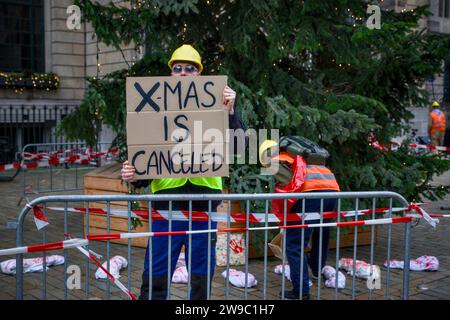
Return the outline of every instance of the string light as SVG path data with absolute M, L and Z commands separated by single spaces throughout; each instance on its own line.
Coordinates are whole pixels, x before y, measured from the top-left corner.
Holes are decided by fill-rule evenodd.
M 59 88 L 60 80 L 56 74 L 52 73 L 36 74 L 32 74 L 28 77 L 24 77 L 24 74 L 12 73 L 0 73 L 0 87 L 10 89 L 14 89 L 14 92 L 18 94 L 22 94 L 26 88 L 39 89 L 44 89 L 48 91 Z

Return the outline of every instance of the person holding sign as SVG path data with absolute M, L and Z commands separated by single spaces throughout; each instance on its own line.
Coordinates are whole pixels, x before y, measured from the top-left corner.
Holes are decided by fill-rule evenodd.
M 210 258 L 210 284 L 214 273 L 215 259 L 215 242 L 216 234 L 211 234 L 211 245 L 208 253 L 208 233 L 191 235 L 191 242 L 189 245 L 189 236 L 185 235 L 171 236 L 171 256 L 170 267 L 168 263 L 168 257 L 169 249 L 168 236 L 152 237 L 152 249 L 150 254 L 148 245 L 147 247 L 142 282 L 140 300 L 149 300 L 149 254 L 152 255 L 151 298 L 157 300 L 167 299 L 167 287 L 175 269 L 177 260 L 184 244 L 186 256 L 189 252 L 188 247 L 191 246 L 191 265 L 187 266 L 191 271 L 191 291 L 190 296 L 192 300 L 202 300 L 207 299 L 208 274 L 208 254 Z M 153 194 L 199 194 L 222 193 L 222 177 L 166 178 L 136 181 L 136 168 L 127 161 L 123 163 L 121 174 L 124 181 L 133 183 L 137 188 L 150 185 Z M 203 69 L 200 54 L 190 45 L 183 45 L 174 51 L 168 63 L 171 70 L 171 76 L 199 76 Z M 222 95 L 222 104 L 229 112 L 229 129 L 245 129 L 238 115 L 235 111 L 235 104 L 236 92 L 226 85 Z M 220 201 L 211 201 L 211 209 L 208 201 L 192 201 L 192 211 L 216 211 Z M 189 221 L 171 221 L 171 231 L 183 231 L 189 229 Z M 169 221 L 152 221 L 152 231 L 169 231 Z M 189 210 L 189 201 L 173 201 L 171 210 Z M 169 202 L 152 202 L 152 208 L 158 210 L 169 210 Z M 192 230 L 208 229 L 208 222 L 192 221 Z M 217 222 L 211 222 L 211 229 L 217 228 Z

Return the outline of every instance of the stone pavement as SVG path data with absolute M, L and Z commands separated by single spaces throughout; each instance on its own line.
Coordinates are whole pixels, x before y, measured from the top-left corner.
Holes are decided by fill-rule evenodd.
M 438 272 L 410 272 L 410 299 L 450 299 L 450 219 L 442 219 L 437 228 L 433 229 L 423 221 L 412 229 L 411 259 L 424 255 L 433 255 L 439 259 L 440 267 Z M 382 264 L 386 258 L 388 242 L 388 226 L 379 226 L 374 247 L 374 264 L 381 266 L 381 289 L 372 291 L 371 297 L 365 280 L 356 279 L 354 283 L 354 299 L 401 299 L 403 270 L 391 270 L 389 290 L 387 290 L 387 273 Z M 81 289 L 66 290 L 67 298 L 73 300 L 86 299 L 108 299 L 107 288 L 111 289 L 110 299 L 128 299 L 125 295 L 112 284 L 94 277 L 96 266 L 87 262 L 85 257 L 74 248 L 66 251 L 68 265 L 78 265 L 81 269 Z M 32 300 L 44 299 L 44 292 L 47 299 L 64 299 L 64 266 L 53 266 L 45 273 L 24 273 L 24 298 Z M 5 224 L 16 219 L 21 207 L 17 206 L 21 192 L 21 174 L 12 182 L 0 182 L 0 230 L 1 248 L 15 247 L 15 230 L 7 229 Z M 247 298 L 255 300 L 265 299 L 279 299 L 278 295 L 281 289 L 282 281 L 281 276 L 273 272 L 276 265 L 281 263 L 278 258 L 268 257 L 268 269 L 264 269 L 264 259 L 249 259 L 248 270 L 259 280 L 256 288 L 249 289 Z M 133 247 L 128 257 L 127 245 L 110 244 L 110 256 L 121 255 L 131 259 L 128 268 L 121 271 L 120 281 L 130 288 L 134 294 L 138 296 L 145 250 Z M 24 229 L 24 244 L 35 244 L 42 243 L 44 236 L 48 242 L 63 240 L 64 230 L 62 213 L 53 213 L 48 217 L 51 223 L 44 234 L 37 231 L 31 215 L 27 217 Z M 225 280 L 220 275 L 226 268 L 216 267 L 212 290 L 212 300 L 245 299 L 245 290 L 235 288 L 230 285 L 227 296 Z M 320 299 L 352 299 L 352 288 L 353 280 L 350 275 L 346 275 L 346 288 L 338 291 L 325 287 L 322 280 L 320 288 Z M 392 226 L 391 259 L 403 260 L 403 225 L 397 224 Z M 15 277 L 0 273 L 0 299 L 15 299 Z M 76 236 L 83 236 L 83 217 L 79 215 L 68 215 L 68 232 Z M 450 213 L 450 211 L 439 210 L 441 206 L 450 206 L 450 196 L 443 200 L 431 203 L 427 203 L 423 206 L 429 213 Z M 187 285 L 173 284 L 171 290 L 171 299 L 187 299 Z M 371 246 L 357 246 L 357 259 L 370 262 Z M 103 242 L 95 242 L 89 247 L 106 258 L 107 244 Z M 353 247 L 339 249 L 339 257 L 353 257 Z M 328 258 L 328 264 L 335 266 L 336 250 L 331 249 Z M 448 184 L 450 179 L 450 171 L 434 180 Z M 61 178 L 66 173 L 64 180 L 73 182 L 73 171 L 59 172 Z M 311 289 L 312 299 L 318 299 L 318 284 L 316 280 Z M 30 178 L 42 181 L 43 185 L 50 183 L 44 176 Z M 0 262 L 15 257 L 11 256 L 2 256 Z M 48 254 L 64 254 L 63 251 L 55 251 Z M 286 279 L 285 284 L 286 288 L 290 288 L 290 283 Z M 28 254 L 25 258 L 35 257 L 37 254 Z M 244 271 L 244 266 L 232 267 Z M 67 194 L 76 194 L 81 192 L 72 191 Z M 57 184 L 57 176 L 52 183 Z M 88 286 L 88 295 L 85 293 Z

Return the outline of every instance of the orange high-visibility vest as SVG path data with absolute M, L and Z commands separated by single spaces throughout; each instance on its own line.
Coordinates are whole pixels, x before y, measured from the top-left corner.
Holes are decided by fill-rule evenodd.
M 432 111 L 430 114 L 431 120 L 432 120 L 430 132 L 432 134 L 436 132 L 443 131 L 445 131 L 446 125 L 445 113 L 441 112 Z
M 339 186 L 336 180 L 334 175 L 327 167 L 320 165 L 307 165 L 305 180 L 300 192 L 316 191 L 321 190 L 333 190 L 339 192 L 340 190 Z

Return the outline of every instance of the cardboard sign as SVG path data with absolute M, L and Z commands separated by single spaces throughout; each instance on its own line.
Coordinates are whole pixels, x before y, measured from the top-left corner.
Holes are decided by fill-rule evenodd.
M 221 110 L 208 111 L 201 112 L 173 112 L 153 113 L 149 112 L 137 113 L 127 113 L 127 145 L 151 145 L 155 144 L 159 145 L 170 144 L 174 144 L 191 140 L 192 143 L 220 143 L 225 141 L 214 141 L 210 134 L 217 130 L 221 133 L 225 132 L 228 127 L 228 118 L 227 111 Z
M 128 159 L 131 165 L 136 166 L 136 179 L 147 179 L 168 178 L 228 176 L 227 156 L 226 155 L 228 139 L 226 132 L 228 128 L 228 112 L 222 107 L 222 94 L 227 82 L 227 76 L 194 76 L 178 77 L 133 77 L 127 78 L 126 86 L 127 104 L 127 131 Z
M 136 168 L 136 173 L 137 177 L 148 176 L 155 176 L 159 178 L 203 177 L 223 176 L 228 174 L 228 169 L 224 157 L 226 150 L 225 144 L 190 144 L 180 143 L 173 145 L 143 145 L 129 146 L 128 152 L 131 157 L 129 160 Z

